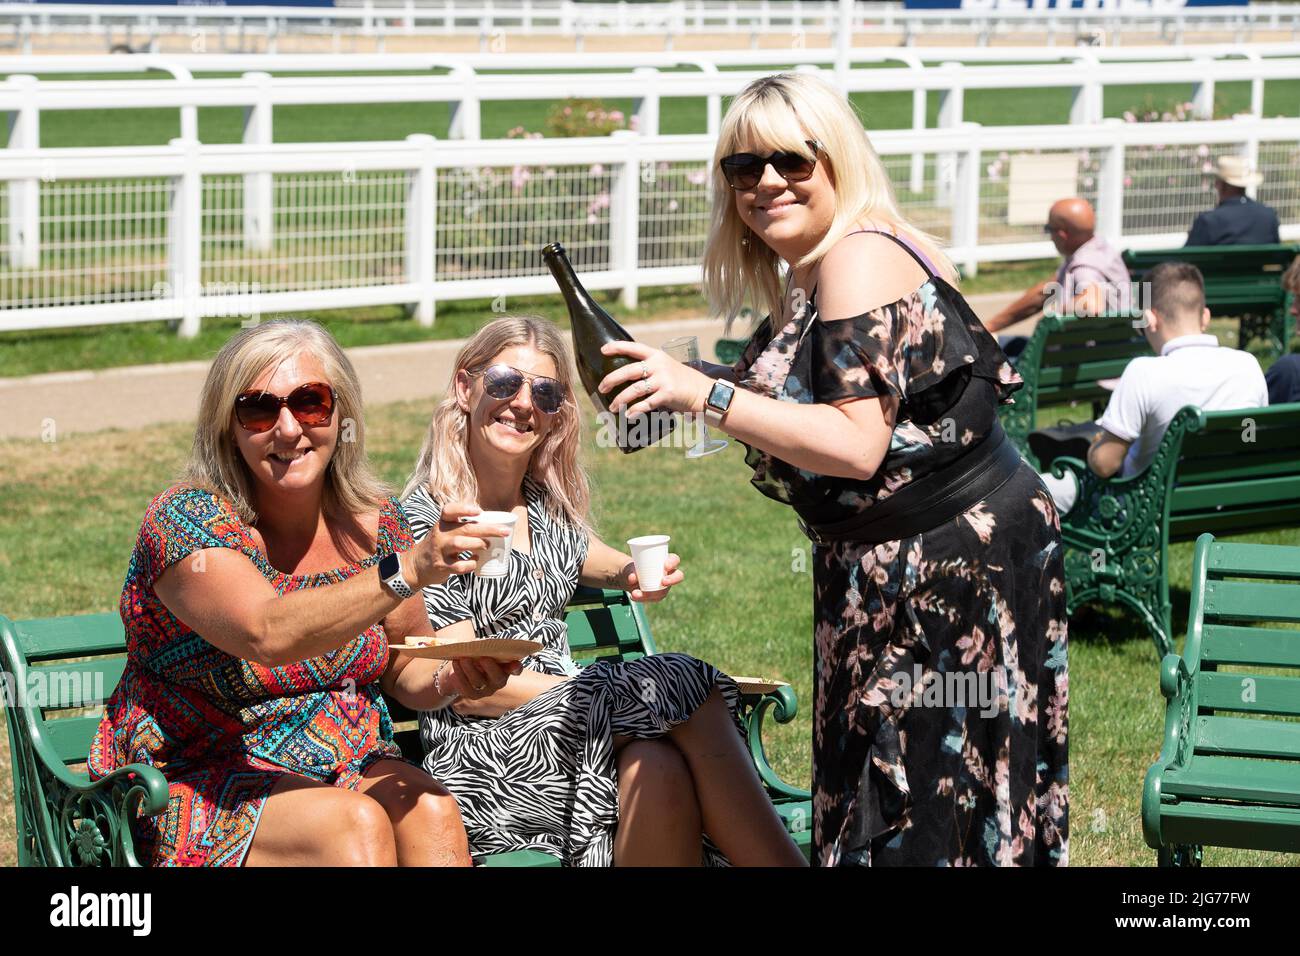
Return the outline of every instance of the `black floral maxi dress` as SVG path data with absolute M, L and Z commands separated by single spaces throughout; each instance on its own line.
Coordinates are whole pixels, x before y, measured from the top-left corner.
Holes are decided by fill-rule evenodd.
M 813 548 L 814 621 L 813 816 L 815 865 L 1064 865 L 1068 859 L 1067 628 L 1058 516 L 1048 493 L 1027 463 L 981 504 L 928 532 L 874 546 L 841 541 Z M 1022 382 L 958 291 L 933 275 L 909 296 L 861 315 L 827 323 L 817 317 L 816 288 L 804 308 L 775 335 L 768 316 L 735 367 L 742 387 L 786 402 L 813 403 L 889 394 L 901 399 L 887 458 L 872 479 L 861 481 L 812 474 L 751 448 L 747 458 L 756 488 L 817 523 L 843 520 L 952 461 L 994 428 L 997 404 L 1007 402 Z

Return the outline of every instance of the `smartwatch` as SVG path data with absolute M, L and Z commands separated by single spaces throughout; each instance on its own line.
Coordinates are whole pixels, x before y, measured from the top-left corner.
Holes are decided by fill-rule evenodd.
M 704 421 L 708 425 L 718 427 L 722 425 L 723 417 L 729 408 L 735 393 L 735 388 L 731 383 L 720 380 L 716 380 L 705 402 L 703 410 Z
M 397 597 L 404 599 L 412 597 L 414 593 L 405 580 L 401 572 L 400 556 L 395 552 L 382 557 L 378 564 L 379 576 L 384 586 Z

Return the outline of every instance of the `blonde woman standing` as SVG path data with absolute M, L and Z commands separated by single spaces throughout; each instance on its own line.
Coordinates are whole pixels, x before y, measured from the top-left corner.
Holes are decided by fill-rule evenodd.
M 577 584 L 629 591 L 633 601 L 658 601 L 685 578 L 670 554 L 662 591 L 642 593 L 630 557 L 599 540 L 588 523 L 590 497 L 586 474 L 579 461 L 579 420 L 570 380 L 571 361 L 559 331 L 546 320 L 507 316 L 487 324 L 460 350 L 446 398 L 438 405 L 403 501 L 417 541 L 438 526 L 446 501 L 475 500 L 485 509 L 512 512 L 518 517 L 508 572 L 498 579 L 462 574 L 424 589 L 426 612 L 440 637 L 524 637 L 544 644 L 498 692 L 421 715 L 426 770 L 443 782 L 457 799 L 475 853 L 536 849 L 559 857 L 566 865 L 803 865 L 804 861 L 761 786 L 736 717 L 738 694 L 735 683 L 716 668 L 687 654 L 662 653 L 627 662 L 599 661 L 580 669 L 569 655 L 564 609 Z
M 781 74 L 755 81 L 734 99 L 720 129 L 713 168 L 713 219 L 704 261 L 705 289 L 716 312 L 732 318 L 748 299 L 769 312 L 734 369 L 715 369 L 716 379 L 635 342 L 605 347 L 638 360 L 607 377 L 601 387 L 632 414 L 662 408 L 697 413 L 746 444 L 755 488 L 794 509 L 814 548 L 814 855 L 819 864 L 1055 865 L 1067 862 L 1067 736 L 1066 619 L 1058 517 L 1045 487 L 1005 440 L 995 412 L 1022 383 L 953 284 L 955 273 L 931 240 L 900 215 L 885 171 L 850 104 L 816 76 Z

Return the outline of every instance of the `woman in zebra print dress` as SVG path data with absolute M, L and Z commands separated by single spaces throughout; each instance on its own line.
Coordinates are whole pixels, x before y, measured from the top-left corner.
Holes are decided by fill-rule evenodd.
M 569 653 L 563 610 L 577 583 L 627 589 L 635 601 L 659 601 L 667 591 L 641 593 L 630 558 L 596 538 L 585 519 L 590 498 L 585 473 L 578 463 L 579 419 L 569 382 L 571 362 L 557 328 L 541 319 L 505 317 L 487 325 L 460 350 L 451 389 L 437 408 L 403 503 L 416 540 L 440 527 L 443 503 L 472 500 L 485 509 L 511 511 L 518 516 L 508 574 L 497 579 L 460 574 L 424 591 L 426 610 L 440 637 L 502 636 L 535 639 L 544 645 L 500 691 L 420 716 L 426 768 L 455 795 L 475 854 L 536 849 L 559 857 L 567 865 L 804 864 L 754 772 L 737 715 L 736 683 L 711 665 L 681 653 L 656 654 L 633 662 L 598 662 L 579 670 Z M 672 586 L 684 578 L 671 555 L 664 584 Z

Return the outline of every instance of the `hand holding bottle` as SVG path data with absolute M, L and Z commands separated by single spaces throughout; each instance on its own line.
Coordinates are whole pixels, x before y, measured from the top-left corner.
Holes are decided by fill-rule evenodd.
M 655 410 L 665 410 L 692 413 L 701 412 L 714 382 L 708 376 L 673 359 L 662 351 L 637 342 L 610 342 L 601 347 L 602 353 L 609 356 L 626 356 L 635 360 L 605 376 L 597 387 L 602 394 L 617 392 L 609 403 L 609 410 L 615 413 L 626 406 L 629 417 Z

